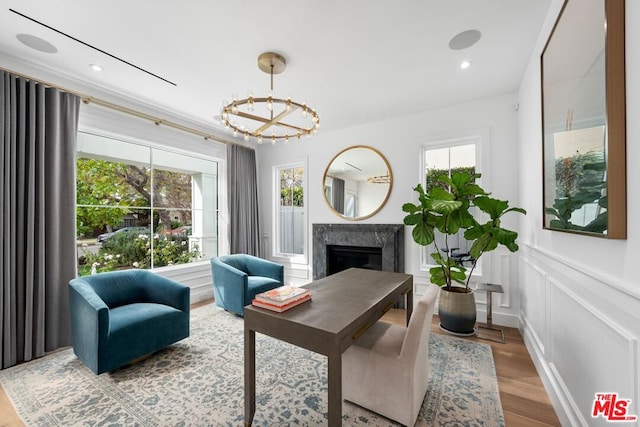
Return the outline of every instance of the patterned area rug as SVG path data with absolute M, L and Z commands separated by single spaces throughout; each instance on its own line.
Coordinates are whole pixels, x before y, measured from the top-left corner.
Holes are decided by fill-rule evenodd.
M 70 348 L 24 364 L 0 372 L 0 382 L 27 426 L 241 426 L 243 422 L 243 320 L 210 305 L 192 311 L 191 336 L 145 360 L 133 365 L 97 377 L 77 359 Z M 431 334 L 430 355 L 431 366 L 429 387 L 416 426 L 504 426 L 504 421 L 490 346 L 457 338 Z M 325 357 L 257 333 L 256 351 L 257 383 L 255 426 L 307 426 L 326 425 L 327 364 Z M 343 425 L 396 426 L 394 422 L 350 403 L 343 402 Z

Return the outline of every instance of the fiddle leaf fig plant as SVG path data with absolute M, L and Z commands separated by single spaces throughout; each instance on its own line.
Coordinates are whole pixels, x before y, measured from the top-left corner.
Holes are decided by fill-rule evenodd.
M 436 251 L 430 254 L 436 265 L 430 269 L 431 282 L 448 290 L 456 283 L 463 285 L 468 292 L 471 275 L 481 255 L 502 245 L 512 252 L 519 250 L 516 241 L 518 234 L 501 226 L 501 218 L 509 212 L 527 213 L 523 208 L 509 207 L 509 203 L 492 197 L 474 181 L 482 175 L 468 172 L 454 172 L 451 176 L 441 175 L 437 178 L 438 184 L 426 192 L 420 183 L 414 189 L 418 194 L 418 203 L 405 203 L 401 209 L 408 214 L 404 218 L 404 225 L 413 226 L 412 236 L 415 242 L 422 246 L 427 246 L 433 243 Z M 469 253 L 472 264 L 469 274 L 460 259 L 453 256 L 453 251 L 449 246 L 449 236 L 458 234 L 463 229 L 464 238 L 472 243 Z M 469 212 L 474 206 L 490 218 L 482 224 Z M 435 238 L 436 230 L 444 235 L 444 247 L 439 248 Z

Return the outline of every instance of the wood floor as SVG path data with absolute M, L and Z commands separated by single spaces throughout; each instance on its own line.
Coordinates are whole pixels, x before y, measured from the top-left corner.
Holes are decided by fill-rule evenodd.
M 492 348 L 506 427 L 561 426 L 557 417 L 518 330 L 511 328 L 504 328 L 506 340 L 505 344 L 480 339 L 476 337 L 466 338 L 471 340 L 490 344 Z M 15 412 L 3 389 L 0 386 L 0 427 L 20 427 L 25 426 Z M 388 322 L 403 325 L 405 320 L 405 310 L 392 310 L 382 319 Z M 438 327 L 438 317 L 434 316 L 431 333 L 444 334 Z M 206 302 L 192 306 L 193 308 L 210 303 Z

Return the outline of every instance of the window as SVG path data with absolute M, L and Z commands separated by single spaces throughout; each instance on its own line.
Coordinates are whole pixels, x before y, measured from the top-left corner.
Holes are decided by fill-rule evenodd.
M 305 182 L 304 165 L 300 163 L 275 168 L 276 207 L 275 218 L 275 256 L 296 257 L 306 255 L 306 222 L 304 192 Z
M 76 216 L 78 240 L 78 275 L 84 275 L 99 272 L 135 268 L 155 268 L 193 262 L 217 255 L 218 218 L 217 161 L 80 132 L 78 138 L 76 186 L 77 202 Z
M 473 173 L 478 172 L 478 158 L 477 147 L 480 138 L 465 138 L 463 139 L 432 144 L 423 147 L 422 159 L 423 183 L 427 191 L 437 184 L 437 177 L 443 174 L 450 176 L 455 172 L 464 172 Z M 449 236 L 446 245 L 444 236 L 436 230 L 435 243 L 440 250 L 446 250 L 448 243 L 448 248 L 464 267 L 471 267 L 473 260 L 468 254 L 471 244 L 464 237 L 463 230 L 454 236 Z M 421 269 L 426 270 L 433 266 L 431 255 L 436 249 L 435 244 L 421 248 Z M 477 266 L 476 271 L 480 272 Z
M 357 211 L 357 194 L 352 191 L 346 191 L 345 214 L 346 217 L 354 218 L 358 215 L 356 213 Z

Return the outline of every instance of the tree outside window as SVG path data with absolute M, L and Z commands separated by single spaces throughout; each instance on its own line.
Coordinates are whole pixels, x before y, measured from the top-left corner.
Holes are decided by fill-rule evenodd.
M 278 233 L 277 252 L 282 255 L 304 255 L 304 236 L 305 230 L 304 207 L 304 167 L 288 167 L 277 169 L 277 175 L 279 194 L 279 206 L 277 214 Z

